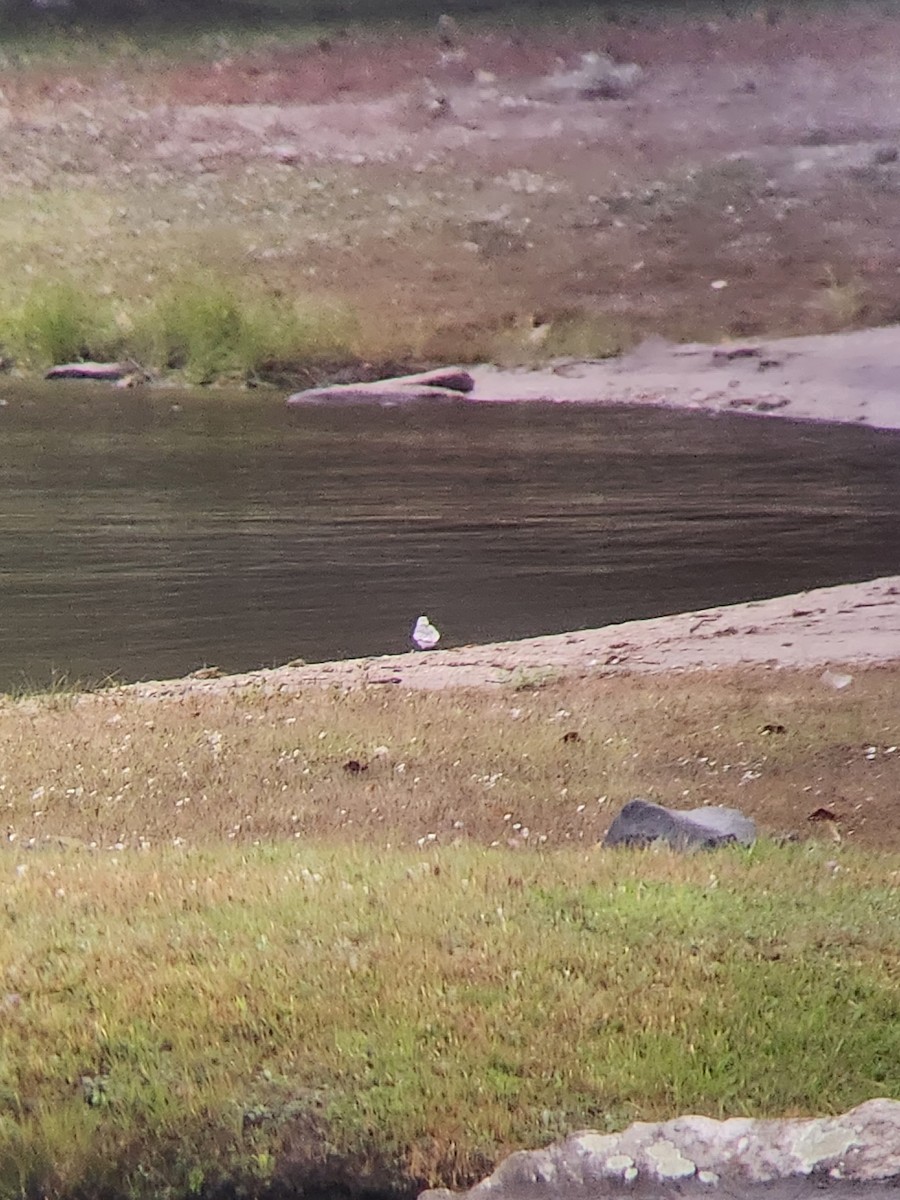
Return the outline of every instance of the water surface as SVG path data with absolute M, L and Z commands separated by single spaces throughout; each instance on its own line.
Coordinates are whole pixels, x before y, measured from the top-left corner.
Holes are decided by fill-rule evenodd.
M 44 685 L 56 677 L 86 681 L 172 677 L 208 664 L 239 671 L 299 658 L 311 660 L 404 650 L 411 622 L 424 611 L 442 628 L 448 645 L 589 627 L 900 571 L 900 434 L 759 419 L 538 404 L 286 409 L 279 396 L 218 392 L 117 392 L 77 383 L 0 392 L 0 594 L 0 689 Z

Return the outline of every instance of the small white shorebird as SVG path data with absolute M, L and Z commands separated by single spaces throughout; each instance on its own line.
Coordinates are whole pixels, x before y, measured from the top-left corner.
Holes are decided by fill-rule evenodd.
M 430 621 L 426 615 L 421 615 L 416 621 L 411 633 L 411 641 L 421 650 L 433 649 L 440 640 L 441 635 L 439 631 Z

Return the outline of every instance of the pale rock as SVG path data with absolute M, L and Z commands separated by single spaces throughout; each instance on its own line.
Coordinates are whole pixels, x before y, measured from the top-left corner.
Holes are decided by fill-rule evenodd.
M 815 1194 L 829 1200 L 896 1200 L 900 1183 L 900 1101 L 874 1098 L 838 1117 L 774 1120 L 735 1118 L 720 1121 L 701 1116 L 685 1116 L 662 1123 L 637 1122 L 616 1136 L 583 1131 L 541 1150 L 513 1153 L 486 1179 L 458 1196 L 446 1189 L 426 1190 L 419 1200 L 599 1200 L 618 1197 L 699 1196 L 793 1198 Z
M 286 403 L 290 406 L 372 403 L 387 406 L 426 400 L 461 401 L 474 387 L 473 376 L 460 368 L 446 368 L 429 372 L 366 383 L 339 384 L 301 391 L 288 396 Z

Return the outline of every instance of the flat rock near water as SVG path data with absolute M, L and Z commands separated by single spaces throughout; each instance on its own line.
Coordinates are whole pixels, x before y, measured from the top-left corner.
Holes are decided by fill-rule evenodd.
M 875 1098 L 838 1117 L 779 1120 L 736 1118 L 720 1121 L 701 1116 L 685 1116 L 661 1123 L 636 1122 L 618 1135 L 583 1131 L 545 1149 L 514 1153 L 489 1177 L 461 1195 L 467 1200 L 597 1200 L 604 1197 L 655 1197 L 716 1195 L 730 1198 L 764 1196 L 793 1200 L 824 1191 L 832 1197 L 864 1196 L 879 1200 L 896 1200 L 900 1183 L 900 1101 Z M 449 1200 L 454 1194 L 443 1188 L 424 1192 L 419 1200 Z
M 136 369 L 134 364 L 118 362 L 106 363 L 84 361 L 56 365 L 45 372 L 44 378 L 48 380 L 90 380 L 100 382 L 117 382 Z
M 366 383 L 342 384 L 304 390 L 290 395 L 285 402 L 292 407 L 313 405 L 372 404 L 390 406 L 419 401 L 459 401 L 472 391 L 474 384 L 472 376 L 462 369 L 448 368 Z
M 609 828 L 603 843 L 605 847 L 640 847 L 663 841 L 675 850 L 710 849 L 729 844 L 752 845 L 757 836 L 755 822 L 737 810 L 720 806 L 712 806 L 689 810 L 673 810 L 637 797 L 626 803 Z

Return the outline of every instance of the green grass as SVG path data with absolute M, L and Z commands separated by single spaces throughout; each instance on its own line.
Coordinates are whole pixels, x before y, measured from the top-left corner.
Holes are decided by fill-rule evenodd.
M 281 845 L 142 853 L 3 853 L 1 973 L 6 994 L 1 1026 L 0 1196 L 19 1195 L 23 1178 L 55 1195 L 112 1182 L 135 1195 L 186 1194 L 199 1179 L 284 1177 L 333 1153 L 392 1178 L 461 1185 L 513 1147 L 540 1144 L 570 1128 L 601 1128 L 690 1110 L 714 1116 L 833 1112 L 875 1095 L 900 1093 L 899 858 L 847 854 L 837 875 L 819 846 L 693 856 L 569 851 L 543 855 L 465 848 L 394 853 Z
M 69 361 L 131 358 L 152 370 L 193 383 L 277 376 L 282 371 L 351 357 L 355 323 L 349 310 L 334 303 L 275 297 L 251 288 L 240 293 L 229 281 L 199 272 L 192 277 L 177 278 L 151 299 L 112 303 L 108 297 L 87 294 L 70 280 L 45 280 L 31 286 L 23 301 L 0 311 L 0 341 L 19 367 L 42 368 Z
M 355 323 L 348 312 L 333 305 L 307 306 L 260 295 L 242 299 L 228 283 L 212 278 L 178 281 L 151 304 L 146 315 L 147 329 L 136 326 L 130 338 L 142 360 L 164 371 L 180 370 L 189 382 L 208 383 L 221 378 L 272 374 L 280 368 L 348 356 Z M 140 347 L 150 341 L 149 353 L 140 355 Z
M 248 688 L 237 693 L 141 699 L 133 690 L 23 697 L 0 704 L 5 839 L 0 850 L 0 1200 L 27 1195 L 185 1196 L 225 1181 L 253 1196 L 266 1186 L 346 1173 L 377 1186 L 472 1182 L 507 1153 L 586 1126 L 605 1130 L 685 1112 L 765 1116 L 840 1111 L 875 1095 L 900 1095 L 900 855 L 897 838 L 896 668 L 856 670 L 852 688 L 836 693 L 811 673 L 738 670 L 677 678 L 570 679 L 511 675 L 495 691 L 430 693 L 309 687 L 295 695 Z M 601 851 L 596 843 L 623 800 L 640 793 L 680 805 L 736 803 L 772 835 L 793 831 L 810 841 L 691 856 Z M 806 822 L 820 804 L 836 810 L 837 823 Z
M 33 287 L 20 307 L 8 315 L 3 336 L 5 345 L 22 365 L 41 367 L 94 357 L 108 357 L 116 348 L 116 339 L 111 324 L 98 304 L 70 281 L 47 281 Z

